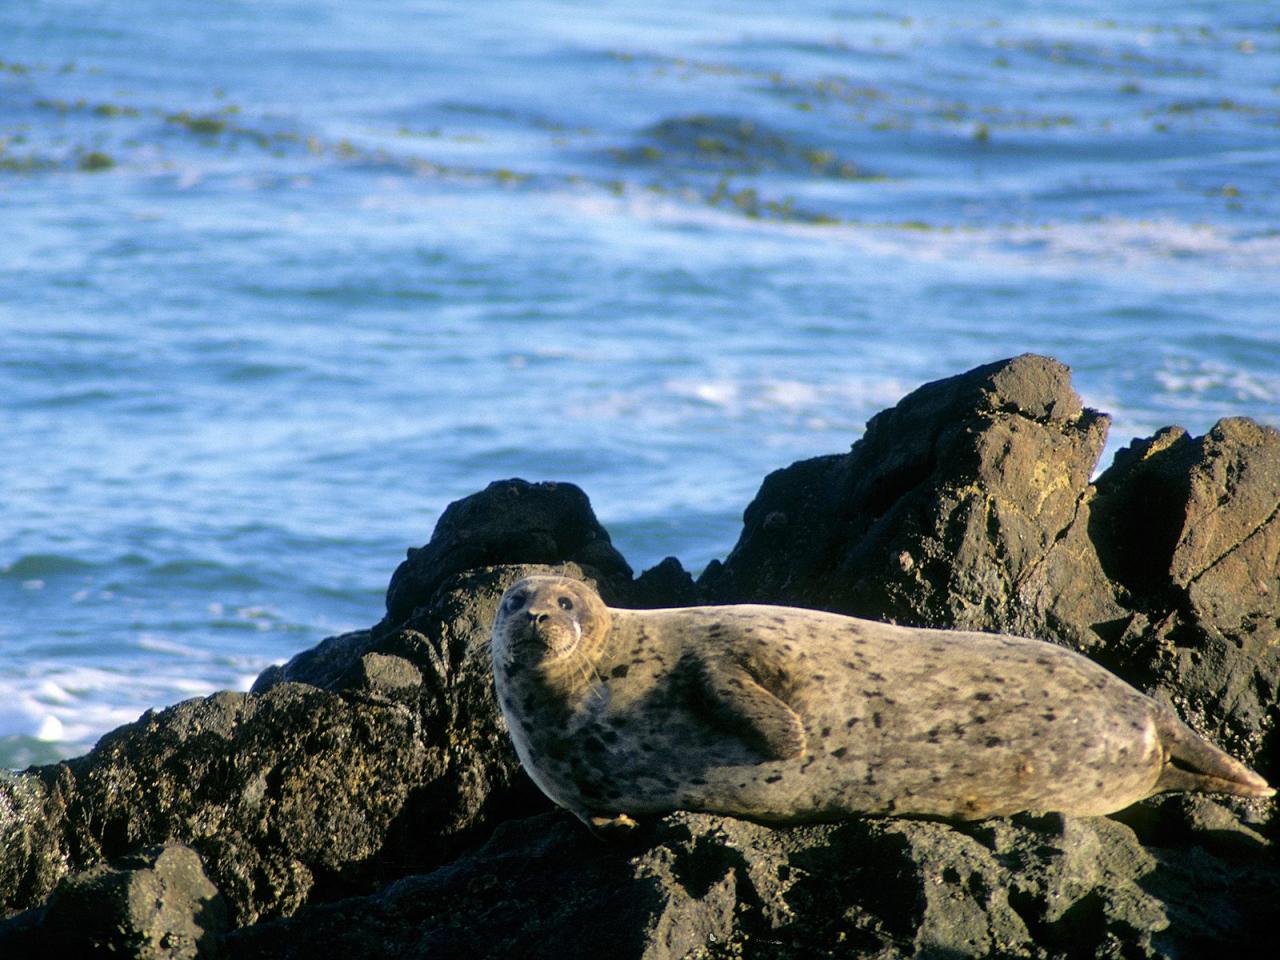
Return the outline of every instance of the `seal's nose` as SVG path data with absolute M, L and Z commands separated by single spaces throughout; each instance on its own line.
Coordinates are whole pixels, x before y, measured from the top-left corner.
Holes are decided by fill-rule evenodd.
M 526 613 L 527 621 L 534 623 L 543 623 L 549 618 L 549 614 L 542 612 L 535 612 L 531 610 Z

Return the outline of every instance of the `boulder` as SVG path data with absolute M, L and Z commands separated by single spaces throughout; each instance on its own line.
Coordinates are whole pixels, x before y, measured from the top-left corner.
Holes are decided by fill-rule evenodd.
M 102 862 L 61 880 L 44 909 L 32 911 L 23 923 L 0 927 L 0 945 L 6 958 L 62 956 L 130 957 L 139 960 L 192 960 L 222 957 L 221 938 L 226 929 L 226 911 L 218 890 L 206 876 L 200 858 L 193 850 L 178 843 L 143 849 L 108 863 Z
M 744 531 L 725 563 L 708 568 L 699 584 L 715 602 L 773 602 L 807 606 L 912 625 L 1000 631 L 1055 640 L 1086 650 L 1098 643 L 1100 630 L 1125 615 L 1088 539 L 1090 479 L 1105 440 L 1108 418 L 1082 406 L 1063 364 L 1028 354 L 921 387 L 868 422 L 866 433 L 847 454 L 806 460 L 771 474 L 744 514 Z
M 1152 438 L 1134 441 L 1097 480 L 1098 495 L 1090 530 L 1105 570 L 1123 589 L 1128 610 L 1122 632 L 1108 648 L 1105 662 L 1138 685 L 1175 706 L 1183 717 L 1237 755 L 1251 761 L 1273 780 L 1280 776 L 1280 744 L 1275 732 L 1280 694 L 1280 431 L 1235 417 L 1218 422 L 1204 437 L 1191 437 L 1181 428 L 1167 428 Z
M 407 558 L 394 572 L 387 591 L 385 624 L 395 626 L 407 619 L 417 607 L 427 602 L 440 584 L 451 575 L 474 568 L 515 564 L 552 565 L 569 562 L 577 563 L 599 578 L 631 580 L 631 569 L 610 542 L 609 535 L 598 522 L 583 491 L 571 483 L 531 483 L 518 478 L 491 483 L 485 490 L 449 505 L 442 514 L 427 546 L 409 550 Z
M 199 850 L 237 925 L 291 913 L 305 901 L 362 893 L 397 877 L 436 865 L 483 837 L 500 819 L 550 806 L 520 770 L 493 697 L 487 633 L 498 600 L 510 581 L 547 568 L 512 567 L 475 571 L 453 579 L 407 628 L 389 632 L 372 644 L 368 634 L 328 645 L 323 656 L 302 656 L 260 680 L 252 694 L 224 693 L 179 704 L 109 733 L 87 756 L 0 781 L 0 874 L 7 913 L 40 904 L 66 874 L 153 844 L 175 839 Z

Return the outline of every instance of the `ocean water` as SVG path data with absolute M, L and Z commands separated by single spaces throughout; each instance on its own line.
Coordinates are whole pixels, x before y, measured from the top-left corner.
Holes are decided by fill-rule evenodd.
M 861 2 L 498 2 L 283 0 L 35 0 L 0 4 L 0 766 L 72 756 L 148 708 L 249 683 L 259 670 L 338 632 L 377 621 L 387 580 L 407 547 L 423 544 L 447 503 L 504 476 L 577 482 L 637 572 L 672 553 L 695 571 L 733 546 L 744 508 L 766 472 L 803 457 L 846 450 L 871 416 L 923 382 L 1029 350 L 1068 362 L 1085 402 L 1115 415 L 1109 450 L 1173 422 L 1200 434 L 1225 415 L 1280 420 L 1280 9 L 1258 2 L 1031 0 L 889 8 Z

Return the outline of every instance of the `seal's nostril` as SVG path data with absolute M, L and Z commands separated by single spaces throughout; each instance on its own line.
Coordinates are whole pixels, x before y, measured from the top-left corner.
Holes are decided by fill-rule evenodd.
M 540 613 L 542 614 L 537 614 L 534 618 L 537 623 L 543 623 L 549 619 L 549 615 L 546 613 Z

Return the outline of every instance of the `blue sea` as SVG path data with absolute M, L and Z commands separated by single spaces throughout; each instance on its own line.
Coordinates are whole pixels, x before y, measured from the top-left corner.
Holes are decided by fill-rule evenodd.
M 1269 2 L 1030 0 L 979 3 L 727 2 L 339 0 L 7 0 L 0 16 L 0 767 L 70 757 L 145 709 L 249 683 L 259 670 L 336 633 L 378 621 L 387 580 L 408 547 L 424 544 L 445 505 L 503 477 L 577 482 L 637 572 L 674 553 L 695 572 L 733 547 L 743 510 L 766 473 L 800 458 L 848 449 L 871 416 L 923 382 L 1030 350 L 1067 362 L 1086 403 L 1114 414 L 1108 453 L 1171 422 L 1201 434 L 1223 415 L 1280 423 L 1280 8 Z

